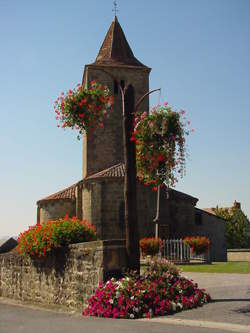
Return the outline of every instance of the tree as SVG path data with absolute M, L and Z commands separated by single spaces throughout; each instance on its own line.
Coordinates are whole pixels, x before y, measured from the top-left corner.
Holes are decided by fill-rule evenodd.
M 217 206 L 214 210 L 215 214 L 219 217 L 223 218 L 226 222 L 226 238 L 227 248 L 246 248 L 250 247 L 250 239 L 249 235 L 250 227 L 250 222 L 246 215 L 245 215 L 241 209 L 233 207 L 231 208 L 220 208 Z

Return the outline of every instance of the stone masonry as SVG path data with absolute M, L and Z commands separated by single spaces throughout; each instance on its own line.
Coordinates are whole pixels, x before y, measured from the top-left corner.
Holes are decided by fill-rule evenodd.
M 114 240 L 110 241 L 99 241 L 70 245 L 68 249 L 62 249 L 56 253 L 44 258 L 32 259 L 20 255 L 14 252 L 0 255 L 0 296 L 33 303 L 40 303 L 44 305 L 59 305 L 64 308 L 82 310 L 87 303 L 87 301 L 98 285 L 100 281 L 104 281 L 109 278 L 111 274 L 115 276 L 119 276 L 126 266 L 125 245 L 125 240 Z

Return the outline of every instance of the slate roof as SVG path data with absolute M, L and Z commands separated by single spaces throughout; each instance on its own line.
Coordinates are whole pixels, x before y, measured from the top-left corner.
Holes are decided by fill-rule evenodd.
M 140 67 L 148 68 L 147 66 L 143 65 L 140 61 L 136 59 L 128 43 L 124 33 L 120 25 L 116 16 L 115 17 L 107 33 L 94 63 L 94 65 L 115 65 L 113 66 L 122 65 L 126 65 Z
M 3 253 L 8 252 L 12 250 L 16 247 L 18 243 L 17 241 L 17 237 L 5 237 L 0 239 L 0 253 Z

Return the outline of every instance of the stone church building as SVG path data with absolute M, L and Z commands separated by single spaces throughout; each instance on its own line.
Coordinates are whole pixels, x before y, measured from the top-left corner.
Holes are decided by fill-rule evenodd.
M 85 134 L 83 138 L 83 158 L 82 179 L 78 182 L 59 192 L 37 201 L 37 223 L 42 223 L 50 219 L 57 219 L 67 214 L 91 221 L 97 228 L 98 239 L 125 238 L 124 207 L 123 189 L 124 179 L 124 165 L 122 129 L 122 109 L 121 96 L 114 77 L 124 86 L 130 84 L 134 87 L 136 101 L 149 90 L 149 76 L 151 69 L 136 59 L 127 41 L 123 31 L 116 17 L 115 17 L 107 33 L 94 63 L 85 66 L 83 77 L 83 85 L 88 87 L 91 81 L 95 80 L 107 86 L 114 97 L 114 107 L 109 117 L 105 120 L 103 129 L 98 129 L 90 136 Z M 196 208 L 197 198 L 175 190 L 171 190 L 167 199 L 166 189 L 162 188 L 160 198 L 160 225 L 159 230 L 161 238 L 181 238 L 188 235 L 205 235 L 211 240 L 211 260 L 216 261 L 226 260 L 225 235 L 225 221 L 203 210 Z M 137 212 L 140 237 L 153 236 L 155 228 L 153 220 L 156 214 L 156 194 L 151 188 L 137 183 Z M 149 101 L 147 97 L 140 107 L 141 111 L 149 111 Z

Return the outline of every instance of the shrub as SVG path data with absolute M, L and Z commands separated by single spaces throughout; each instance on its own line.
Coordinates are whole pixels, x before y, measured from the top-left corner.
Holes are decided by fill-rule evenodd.
M 142 238 L 140 241 L 140 248 L 142 252 L 143 255 L 154 255 L 158 253 L 162 247 L 162 241 L 161 239 L 157 239 L 153 237 L 149 238 Z
M 225 208 L 220 208 L 217 206 L 214 210 L 215 214 L 219 217 L 225 219 L 226 223 L 226 238 L 227 248 L 250 248 L 250 237 L 249 233 L 250 229 L 250 221 L 244 213 L 240 208 L 232 207 L 231 209 Z
M 208 251 L 209 247 L 210 247 L 210 243 L 209 239 L 204 236 L 192 236 L 190 237 L 188 236 L 184 238 L 184 243 L 189 244 L 191 248 L 191 250 L 197 254 L 202 254 Z
M 61 219 L 54 221 L 49 221 L 37 226 L 31 227 L 26 231 L 20 234 L 18 238 L 18 249 L 19 253 L 28 255 L 33 256 L 44 256 L 53 250 L 60 247 L 73 243 L 92 241 L 96 239 L 96 234 L 95 227 L 89 223 L 80 220 L 75 217 L 69 218 L 67 214 L 63 219 Z
M 210 296 L 203 290 L 198 288 L 197 284 L 177 274 L 170 274 L 172 267 L 168 270 L 165 262 L 163 262 L 164 270 L 165 274 L 156 276 L 152 269 L 157 268 L 160 274 L 159 266 L 161 261 L 155 264 L 151 263 L 150 274 L 144 274 L 140 276 L 131 274 L 119 280 L 111 279 L 104 284 L 100 283 L 94 294 L 89 299 L 87 308 L 83 311 L 83 315 L 88 315 L 92 316 L 116 318 L 134 318 L 151 317 L 159 315 L 167 315 L 175 312 L 200 306 L 211 300 Z

